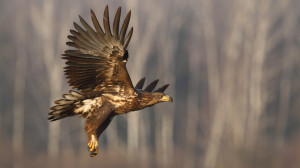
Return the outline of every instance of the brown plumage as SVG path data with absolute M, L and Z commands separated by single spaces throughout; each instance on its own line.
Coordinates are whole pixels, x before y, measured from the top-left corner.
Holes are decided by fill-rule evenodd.
M 50 108 L 52 110 L 49 114 L 49 121 L 55 121 L 66 117 L 78 115 L 86 119 L 85 130 L 88 137 L 88 145 L 91 157 L 97 155 L 98 151 L 98 139 L 101 134 L 107 127 L 112 120 L 114 116 L 145 108 L 161 102 L 172 102 L 172 98 L 163 93 L 169 85 L 167 84 L 152 92 L 158 83 L 158 79 L 149 84 L 144 90 L 142 89 L 146 78 L 142 78 L 134 88 L 126 67 L 127 60 L 129 56 L 127 49 L 129 43 L 134 29 L 132 27 L 127 34 L 127 30 L 129 23 L 131 14 L 130 10 L 126 16 L 119 32 L 119 27 L 121 12 L 121 8 L 119 7 L 114 18 L 112 32 L 110 27 L 108 6 L 106 6 L 103 18 L 103 30 L 100 25 L 93 11 L 91 9 L 91 17 L 95 30 L 91 27 L 79 16 L 80 21 L 83 27 L 79 26 L 77 23 L 73 23 L 76 30 L 70 30 L 71 35 L 67 36 L 70 41 L 65 44 L 75 48 L 71 50 L 66 50 L 62 58 L 67 60 L 66 62 L 65 73 L 68 79 L 68 84 L 79 91 L 70 90 L 68 94 L 64 94 L 63 98 L 54 102 L 56 105 Z

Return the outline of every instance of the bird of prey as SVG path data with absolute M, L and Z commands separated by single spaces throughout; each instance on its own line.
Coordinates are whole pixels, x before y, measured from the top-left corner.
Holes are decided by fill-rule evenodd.
M 144 90 L 143 86 L 146 78 L 142 78 L 134 87 L 126 68 L 126 64 L 129 57 L 127 47 L 133 33 L 133 28 L 126 34 L 131 15 L 131 11 L 129 11 L 125 18 L 120 31 L 119 28 L 121 10 L 120 6 L 116 12 L 111 31 L 108 6 L 105 7 L 103 19 L 103 29 L 100 25 L 92 9 L 91 12 L 91 17 L 94 29 L 86 23 L 84 19 L 79 16 L 82 27 L 74 23 L 75 30 L 70 30 L 71 35 L 68 36 L 69 42 L 65 43 L 75 49 L 65 51 L 62 55 L 66 61 L 65 74 L 68 80 L 69 85 L 76 90 L 70 90 L 68 94 L 63 94 L 61 99 L 55 101 L 55 106 L 51 107 L 48 120 L 53 121 L 58 120 L 63 118 L 77 115 L 85 119 L 85 129 L 88 139 L 88 147 L 91 157 L 97 156 L 98 150 L 98 138 L 111 122 L 114 116 L 145 108 L 161 102 L 173 102 L 172 98 L 164 93 L 169 84 L 164 85 L 153 92 L 159 80 L 152 81 Z

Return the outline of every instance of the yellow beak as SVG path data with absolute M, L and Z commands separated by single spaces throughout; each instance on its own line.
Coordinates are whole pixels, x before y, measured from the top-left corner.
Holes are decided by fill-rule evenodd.
M 173 101 L 172 97 L 166 95 L 162 97 L 161 100 L 161 101 L 170 102 L 172 103 Z

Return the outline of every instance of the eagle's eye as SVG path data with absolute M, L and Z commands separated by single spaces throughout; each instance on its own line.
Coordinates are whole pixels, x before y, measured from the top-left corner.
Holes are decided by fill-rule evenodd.
M 164 95 L 159 95 L 159 99 L 161 99 L 163 96 Z

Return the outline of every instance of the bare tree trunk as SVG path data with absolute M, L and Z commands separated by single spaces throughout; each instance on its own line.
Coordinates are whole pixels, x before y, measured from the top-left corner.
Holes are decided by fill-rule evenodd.
M 24 54 L 27 53 L 22 51 L 22 49 L 18 49 L 17 53 L 18 53 L 17 59 L 16 62 L 16 69 L 14 87 L 14 103 L 13 124 L 13 144 L 14 162 L 14 167 L 17 168 L 23 167 L 22 163 L 23 157 L 22 159 L 23 153 L 23 141 L 24 121 L 24 95 L 25 81 L 25 77 L 26 59 Z
M 51 168 L 53 166 L 57 167 L 59 164 L 59 150 L 60 132 L 60 121 L 55 121 L 57 122 L 53 122 L 49 123 L 49 129 L 48 155 L 49 153 L 48 158 L 49 156 L 48 164 Z M 58 94 L 60 91 L 59 86 L 61 82 L 62 81 L 57 81 L 57 79 L 56 74 L 60 74 L 58 73 L 53 72 L 49 74 L 53 77 L 50 78 L 50 84 L 52 84 L 51 88 L 50 89 L 50 103 L 52 104 L 54 100 L 58 98 Z
M 269 20 L 268 13 L 270 6 L 270 0 L 266 1 L 256 1 L 260 7 L 257 26 L 257 30 L 256 35 L 254 41 L 254 46 L 253 51 L 254 51 L 251 62 L 250 79 L 249 97 L 250 107 L 248 123 L 248 131 L 247 144 L 249 148 L 252 148 L 256 141 L 257 136 L 259 135 L 260 129 L 260 124 L 259 120 L 264 110 L 264 107 L 266 103 L 264 96 L 265 95 L 263 87 L 264 80 L 263 75 L 263 65 L 265 58 L 267 50 L 266 46 L 267 40 L 267 34 L 269 27 Z
M 16 17 L 16 26 L 14 27 L 18 28 L 15 30 L 16 34 L 17 42 L 16 58 L 14 86 L 14 97 L 13 120 L 13 138 L 12 136 L 13 142 L 13 163 L 14 168 L 19 168 L 23 167 L 23 156 L 24 124 L 24 104 L 25 80 L 25 76 L 27 61 L 26 54 L 27 56 L 24 44 L 26 38 L 26 34 L 23 29 L 19 29 L 24 23 L 26 17 L 22 14 L 19 12 L 17 12 L 18 17 Z
M 131 74 L 133 82 L 138 81 L 142 77 L 143 71 L 145 65 L 152 47 L 153 43 L 152 43 L 158 26 L 161 21 L 161 16 L 162 14 L 159 6 L 156 6 L 156 12 L 152 13 L 149 6 L 154 5 L 153 3 L 145 2 L 150 4 L 147 4 L 149 8 L 145 8 L 143 11 L 140 15 L 136 14 L 134 18 L 133 17 L 131 21 L 131 25 L 134 26 L 134 34 L 130 44 L 133 46 L 140 46 L 131 52 L 130 55 L 134 55 L 132 61 L 128 63 L 135 66 L 128 66 L 129 72 L 136 72 Z M 135 112 L 133 113 L 129 113 L 128 118 L 128 126 L 127 135 L 128 151 L 130 159 L 131 160 L 135 159 L 135 156 L 141 144 L 147 144 L 147 139 L 145 138 L 149 135 L 149 131 L 145 132 L 141 135 L 141 131 L 148 130 L 145 124 L 145 120 L 149 120 L 146 116 L 149 114 L 143 113 Z M 146 29 L 143 34 L 140 31 L 138 24 L 141 15 L 145 15 L 147 17 L 152 17 L 158 19 L 151 19 L 145 24 Z M 128 9 L 137 9 L 139 4 L 136 0 L 132 0 L 128 2 Z M 146 158 L 141 160 L 145 162 L 148 157 L 146 149 L 143 149 L 143 154 L 141 157 Z M 151 79 L 148 79 L 145 83 L 150 82 Z
M 286 44 L 285 49 L 285 55 L 282 61 L 281 75 L 281 79 L 279 85 L 279 108 L 277 117 L 276 130 L 276 136 L 277 136 L 275 144 L 278 151 L 282 151 L 285 144 L 285 135 L 288 119 L 290 108 L 291 97 L 292 87 L 292 71 L 297 53 L 299 53 L 299 48 L 295 45 L 294 41 L 294 32 L 296 32 L 297 15 L 296 13 L 297 9 L 293 9 L 291 6 L 291 10 L 284 20 L 286 21 L 283 25 L 284 32 L 283 37 Z M 282 165 L 283 158 L 279 157 L 276 161 L 276 166 L 279 167 Z M 291 3 L 290 6 L 294 4 Z
M 77 157 L 78 159 L 79 157 L 77 164 L 79 168 L 84 167 L 89 167 L 89 163 L 86 158 L 87 158 L 86 155 L 88 155 L 87 147 L 86 142 L 87 142 L 87 138 L 86 134 L 84 130 L 85 120 L 81 119 L 83 120 L 80 120 L 80 132 L 79 136 L 80 134 L 79 140 L 80 138 L 79 142 L 80 144 L 79 149 L 79 153 Z
M 158 65 L 159 72 L 160 77 L 165 75 L 165 81 L 172 85 L 167 91 L 168 93 L 173 94 L 175 93 L 174 87 L 175 79 L 174 74 L 175 70 L 174 63 L 175 55 L 175 51 L 177 48 L 177 44 L 179 37 L 179 32 L 183 26 L 182 23 L 183 19 L 181 18 L 184 13 L 184 7 L 180 6 L 182 5 L 181 1 L 175 1 L 171 8 L 179 8 L 176 12 L 172 13 L 173 19 L 164 24 L 159 24 L 160 28 L 157 33 L 159 32 L 160 34 L 157 40 L 158 44 L 158 56 L 161 60 Z M 174 157 L 174 141 L 173 136 L 174 132 L 173 128 L 174 124 L 174 116 L 175 106 L 169 104 L 164 107 L 168 107 L 161 110 L 161 106 L 159 112 L 155 113 L 155 150 L 156 160 L 157 166 L 162 167 L 170 167 L 175 166 Z M 161 21 L 169 19 L 165 17 Z M 162 11 L 167 9 L 160 8 Z M 155 9 L 159 8 L 158 5 Z
M 202 3 L 203 9 L 202 7 L 203 15 L 203 33 L 205 42 L 206 52 L 206 57 L 208 72 L 208 82 L 209 108 L 210 112 L 214 114 L 214 115 L 210 132 L 210 137 L 207 139 L 209 140 L 208 144 L 204 158 L 204 162 L 203 164 L 204 168 L 211 168 L 215 167 L 221 138 L 223 132 L 224 124 L 224 112 L 219 109 L 221 108 L 217 104 L 217 99 L 220 94 L 219 91 L 220 86 L 219 85 L 220 81 L 219 76 L 217 52 L 216 44 L 215 29 L 212 16 L 213 10 L 212 6 L 211 1 L 207 1 L 203 0 Z
M 155 113 L 155 131 L 157 140 L 155 144 L 156 148 L 157 156 L 160 156 L 161 162 L 159 160 L 159 166 L 164 167 L 168 167 L 172 166 L 173 154 L 173 133 L 174 111 L 174 105 L 167 104 L 168 108 L 160 109 L 159 112 Z M 166 81 L 172 84 L 175 81 L 173 73 L 174 72 L 174 68 L 172 65 L 174 58 L 174 51 L 176 48 L 176 44 L 173 42 L 178 40 L 171 41 L 169 37 L 161 36 L 168 40 L 162 40 L 164 39 L 159 40 L 162 44 L 160 49 L 163 53 L 159 55 L 163 58 L 163 62 L 159 65 L 159 69 L 161 69 L 161 72 L 165 72 L 167 73 L 162 73 L 159 75 L 165 75 Z M 175 93 L 174 89 L 173 91 L 174 86 L 168 88 L 168 93 Z M 166 26 L 165 31 L 169 30 Z M 178 39 L 178 37 L 174 37 L 174 39 Z M 174 22 L 169 24 L 174 25 Z M 163 33 L 167 34 L 166 32 Z
M 24 52 L 22 54 L 18 52 L 21 55 L 18 55 L 17 59 L 16 68 L 14 92 L 14 103 L 13 124 L 13 144 L 14 162 L 14 167 L 17 168 L 23 167 L 22 163 L 23 157 L 22 159 L 23 153 L 23 141 L 24 121 L 24 100 L 25 76 L 25 70 L 26 64 Z M 19 51 L 22 49 L 18 49 Z
M 139 112 L 134 112 L 136 113 L 130 113 L 128 114 L 127 127 L 127 148 L 130 160 L 133 160 L 134 153 L 136 153 L 139 145 Z M 136 36 L 132 38 L 131 43 L 133 45 L 138 43 L 133 41 L 138 41 L 139 38 L 138 15 L 135 16 L 137 16 L 134 20 L 132 17 L 131 22 L 131 24 L 135 26 L 135 31 L 134 36 Z M 128 8 L 131 9 L 136 9 L 137 4 L 138 4 L 136 0 L 132 0 L 128 1 Z M 136 72 L 140 72 L 139 76 L 141 73 L 142 68 L 141 67 L 137 67 L 133 69 L 132 70 Z M 138 78 L 138 75 L 134 76 L 130 76 L 134 78 L 131 79 L 135 79 L 140 80 L 136 78 Z M 138 54 L 134 54 L 135 56 Z M 136 53 L 138 52 L 137 50 Z
M 195 146 L 197 146 L 197 144 L 196 140 L 198 135 L 197 134 L 197 128 L 199 119 L 199 115 L 198 115 L 200 111 L 199 108 L 199 93 L 194 91 L 199 90 L 197 89 L 199 85 L 200 81 L 199 76 L 200 68 L 199 63 L 200 65 L 200 58 L 199 54 L 195 53 L 191 55 L 190 56 L 189 65 L 191 74 L 193 75 L 190 75 L 195 77 L 193 79 L 192 77 L 189 81 L 187 105 L 187 113 L 186 126 L 185 137 L 186 141 L 185 158 L 184 167 L 189 168 L 197 167 L 196 166 L 196 162 L 199 158 L 198 157 L 200 156 L 195 155 Z
M 44 1 L 41 8 L 37 7 L 33 2 L 31 5 L 31 20 L 35 29 L 40 37 L 42 41 L 42 59 L 47 71 L 50 90 L 50 100 L 49 104 L 53 104 L 53 100 L 57 99 L 61 90 L 62 78 L 61 73 L 61 69 L 62 69 L 61 65 L 56 63 L 56 59 L 57 57 L 55 51 L 55 32 L 54 27 L 55 23 L 54 16 L 54 9 L 55 5 L 53 0 Z M 59 152 L 60 130 L 60 120 L 55 122 L 49 123 L 48 156 L 48 167 L 57 167 L 59 164 Z

